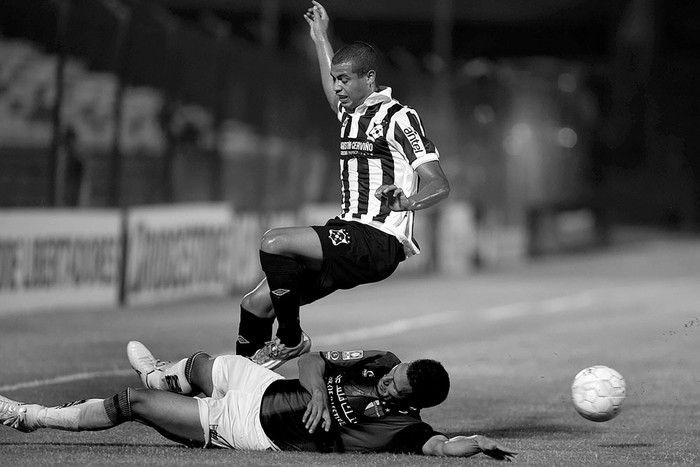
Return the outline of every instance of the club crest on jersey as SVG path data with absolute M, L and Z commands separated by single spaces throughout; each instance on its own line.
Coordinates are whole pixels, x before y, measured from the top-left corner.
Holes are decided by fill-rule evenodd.
M 341 355 L 340 352 L 336 351 L 330 351 L 326 353 L 326 357 L 328 360 L 335 361 L 339 360 Z
M 334 246 L 337 246 L 341 244 L 350 244 L 350 237 L 345 229 L 329 229 L 329 237 Z
M 383 403 L 379 400 L 375 400 L 367 405 L 364 411 L 364 416 L 372 418 L 379 418 L 383 417 L 386 413 Z
M 383 126 L 381 124 L 377 124 L 371 128 L 367 133 L 367 138 L 371 140 L 375 140 L 383 136 L 384 132 Z

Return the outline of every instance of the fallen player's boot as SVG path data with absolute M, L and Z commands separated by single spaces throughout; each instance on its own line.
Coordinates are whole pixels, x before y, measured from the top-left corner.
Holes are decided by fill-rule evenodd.
M 161 390 L 187 395 L 191 395 L 200 391 L 193 388 L 189 381 L 189 373 L 191 370 L 194 360 L 204 352 L 198 352 L 188 358 L 185 358 L 175 362 L 165 361 L 155 358 L 149 350 L 141 343 L 137 341 L 130 341 L 127 346 L 127 352 L 129 361 L 132 367 L 139 376 L 145 388 Z
M 311 340 L 307 334 L 302 331 L 302 338 L 300 343 L 294 347 L 287 347 L 277 337 L 271 341 L 268 342 L 250 358 L 253 362 L 271 370 L 276 369 L 287 361 L 300 356 L 309 352 L 311 348 Z
M 160 386 L 164 375 L 162 371 L 171 366 L 171 362 L 166 362 L 156 359 L 148 349 L 141 342 L 135 341 L 130 341 L 127 346 L 127 354 L 130 364 L 140 378 L 145 388 L 153 389 L 167 389 Z
M 27 404 L 19 402 L 0 396 L 0 422 L 4 425 L 26 433 L 34 431 L 34 429 L 29 428 L 24 421 L 27 414 L 28 408 Z

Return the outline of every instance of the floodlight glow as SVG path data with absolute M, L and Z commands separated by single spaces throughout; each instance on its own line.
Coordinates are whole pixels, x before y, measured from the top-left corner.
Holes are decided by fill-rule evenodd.
M 570 149 L 574 147 L 577 143 L 577 133 L 572 129 L 567 127 L 563 127 L 558 130 L 557 136 L 557 140 L 560 145 L 566 148 Z

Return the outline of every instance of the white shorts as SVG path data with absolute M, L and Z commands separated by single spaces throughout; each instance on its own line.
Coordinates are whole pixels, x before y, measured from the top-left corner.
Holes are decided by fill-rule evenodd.
M 200 419 L 205 439 L 205 446 L 244 450 L 279 450 L 269 439 L 263 430 L 260 420 L 260 410 L 263 393 L 272 382 L 284 378 L 280 375 L 260 366 L 241 356 L 230 355 L 217 357 L 214 362 L 212 370 L 213 388 L 212 396 L 203 398 L 197 397 Z

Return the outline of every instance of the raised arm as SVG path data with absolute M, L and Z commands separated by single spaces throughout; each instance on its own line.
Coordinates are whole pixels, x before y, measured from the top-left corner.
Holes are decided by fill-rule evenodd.
M 518 453 L 500 445 L 495 441 L 482 435 L 462 436 L 456 436 L 449 439 L 443 435 L 435 435 L 428 440 L 423 446 L 422 450 L 424 455 L 462 457 L 469 457 L 479 453 L 483 453 L 498 460 L 505 460 L 510 461 Z
M 312 1 L 313 6 L 309 8 L 304 17 L 310 28 L 310 35 L 315 45 L 317 54 L 323 90 L 330 105 L 333 111 L 337 113 L 338 107 L 338 98 L 334 90 L 334 85 L 333 78 L 330 73 L 331 62 L 333 55 L 333 50 L 328 37 L 328 33 L 329 17 L 324 7 L 318 1 Z
M 326 367 L 325 362 L 318 353 L 308 353 L 300 357 L 298 362 L 299 376 L 299 380 L 301 384 L 311 395 L 311 399 L 303 416 L 302 421 L 311 434 L 314 432 L 320 421 L 321 426 L 325 431 L 329 431 L 331 427 L 331 420 L 328 397 L 323 376 Z

